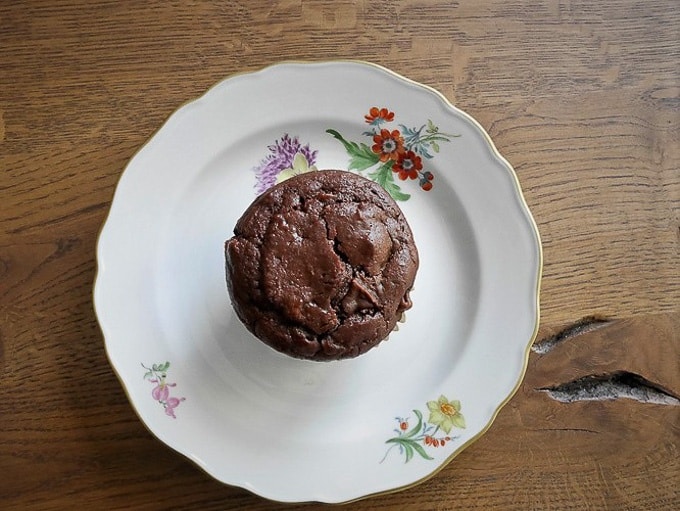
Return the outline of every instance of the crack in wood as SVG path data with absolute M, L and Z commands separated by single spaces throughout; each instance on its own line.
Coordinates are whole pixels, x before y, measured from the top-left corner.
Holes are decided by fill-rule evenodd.
M 558 345 L 566 340 L 577 336 L 603 327 L 612 322 L 605 317 L 593 315 L 594 316 L 587 316 L 565 328 L 561 330 L 557 333 L 549 337 L 540 340 L 532 345 L 531 350 L 536 353 L 541 354 L 546 354 Z
M 639 402 L 675 406 L 680 406 L 680 398 L 667 390 L 637 374 L 626 371 L 618 371 L 613 373 L 601 375 L 591 375 L 551 387 L 547 387 L 536 389 L 547 393 L 551 398 L 564 403 L 569 403 L 581 401 L 598 401 L 613 400 L 622 398 L 635 400 Z
M 538 428 L 531 431 L 548 431 L 571 432 L 582 432 L 594 434 L 600 434 L 600 432 L 594 430 L 583 428 Z

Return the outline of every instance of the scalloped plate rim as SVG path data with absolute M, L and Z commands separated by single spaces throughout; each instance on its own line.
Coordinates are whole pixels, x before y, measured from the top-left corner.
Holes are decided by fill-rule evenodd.
M 537 334 L 540 314 L 539 307 L 539 299 L 543 260 L 542 249 L 538 229 L 524 198 L 516 173 L 509 163 L 499 153 L 490 137 L 476 120 L 450 103 L 442 94 L 433 88 L 414 81 L 376 64 L 354 60 L 339 61 L 301 62 L 284 62 L 265 67 L 256 71 L 240 73 L 227 78 L 217 83 L 198 98 L 186 103 L 175 111 L 158 130 L 137 152 L 131 159 L 123 172 L 116 188 L 109 213 L 100 230 L 97 246 L 97 271 L 93 293 L 96 314 L 104 336 L 106 352 L 112 367 L 139 418 L 149 431 L 162 441 L 194 462 L 207 473 L 213 476 L 210 468 L 203 465 L 200 459 L 193 455 L 190 449 L 183 448 L 174 440 L 150 425 L 140 410 L 140 406 L 130 394 L 128 386 L 134 384 L 123 377 L 112 354 L 111 334 L 106 324 L 105 311 L 101 309 L 101 296 L 102 284 L 106 271 L 106 256 L 101 250 L 101 240 L 111 222 L 114 206 L 124 200 L 121 196 L 121 184 L 140 153 L 154 140 L 159 137 L 170 123 L 176 121 L 178 113 L 191 105 L 200 106 L 208 102 L 213 94 L 219 94 L 222 88 L 228 88 L 230 81 L 245 76 L 266 76 L 265 73 L 288 67 L 301 66 L 311 68 L 315 66 L 332 66 L 336 65 L 365 66 L 368 72 L 377 71 L 389 74 L 393 79 L 413 85 L 423 92 L 434 95 L 450 110 L 463 118 L 477 129 L 490 148 L 494 158 L 507 169 L 515 185 L 515 198 L 519 203 L 519 207 L 530 225 L 535 241 L 536 258 L 535 279 L 535 316 L 529 320 L 533 322 L 533 333 L 524 342 L 523 358 L 521 370 L 517 376 L 517 383 L 504 400 L 496 404 L 491 419 L 475 434 L 461 445 L 423 477 L 413 481 L 393 487 L 351 496 L 328 496 L 312 495 L 310 499 L 288 498 L 281 495 L 273 495 L 265 489 L 253 485 L 246 481 L 221 481 L 226 484 L 241 487 L 267 498 L 284 502 L 300 502 L 310 500 L 339 503 L 355 501 L 367 497 L 399 491 L 419 484 L 433 476 L 446 466 L 455 456 L 485 433 L 490 427 L 499 411 L 513 396 L 521 384 L 527 365 L 530 347 Z

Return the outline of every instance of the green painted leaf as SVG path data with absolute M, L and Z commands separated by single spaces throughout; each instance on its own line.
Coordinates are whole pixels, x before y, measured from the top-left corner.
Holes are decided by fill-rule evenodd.
M 388 189 L 388 191 L 393 198 L 398 201 L 405 201 L 409 199 L 410 198 L 410 194 L 403 193 L 399 187 L 396 184 L 394 185 Z
M 143 378 L 144 379 L 149 379 L 153 376 L 153 372 L 151 371 L 147 371 L 149 372 L 146 372 Z
M 386 162 L 381 165 L 375 170 L 367 175 L 368 177 L 377 183 L 385 188 L 387 183 L 392 177 L 392 172 L 391 168 L 394 162 L 390 161 Z
M 415 443 L 414 442 L 413 447 L 418 454 L 425 459 L 430 460 L 435 459 L 428 455 L 424 449 L 420 444 Z
M 396 200 L 404 201 L 409 199 L 411 195 L 402 192 L 400 187 L 394 182 L 394 174 L 392 170 L 393 162 L 391 161 L 386 162 L 381 165 L 373 172 L 369 173 L 368 177 L 380 185 Z
M 429 456 L 423 447 L 415 440 L 402 437 L 397 437 L 387 441 L 386 443 L 394 443 L 400 445 L 404 450 L 406 458 L 405 462 L 411 461 L 409 460 L 413 458 L 414 453 L 418 453 L 422 458 L 430 460 L 434 458 Z
M 422 425 L 423 420 L 422 419 L 422 414 L 421 412 L 417 410 L 413 410 L 418 420 L 417 424 L 402 437 L 402 438 L 407 439 L 409 439 L 416 435 L 420 432 Z
M 351 150 L 351 143 L 344 139 L 340 133 L 335 130 L 331 129 L 328 129 L 325 131 L 341 142 L 345 147 L 348 152 Z
M 378 163 L 379 159 L 378 155 L 371 150 L 366 144 L 361 143 L 358 147 L 357 151 L 351 154 L 349 165 L 349 169 L 360 171 L 364 170 Z
M 428 137 L 429 142 L 430 141 L 435 141 L 450 142 L 450 139 L 459 137 L 461 135 L 452 135 L 446 134 L 442 135 L 436 134 L 438 135 L 432 135 Z
M 349 165 L 349 169 L 352 170 L 362 171 L 378 163 L 379 161 L 379 156 L 375 153 L 364 143 L 358 144 L 352 141 L 348 141 L 338 132 L 332 129 L 328 129 L 325 131 L 331 135 L 342 143 L 350 157 Z
M 410 461 L 410 459 L 412 459 L 414 451 L 411 445 L 411 443 L 402 443 L 402 444 L 404 448 L 406 457 L 405 462 L 406 463 Z
M 437 153 L 440 151 L 440 148 L 438 144 L 434 141 L 432 141 L 431 144 L 432 149 Z

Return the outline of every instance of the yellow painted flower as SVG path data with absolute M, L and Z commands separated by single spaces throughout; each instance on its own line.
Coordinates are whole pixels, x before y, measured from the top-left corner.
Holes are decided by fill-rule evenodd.
M 277 176 L 276 183 L 280 183 L 294 176 L 309 172 L 316 171 L 318 170 L 315 165 L 309 166 L 309 163 L 306 157 L 302 152 L 298 152 L 293 159 L 291 168 L 287 168 L 281 171 Z
M 427 406 L 430 412 L 428 422 L 439 427 L 448 434 L 453 427 L 462 428 L 466 427 L 464 416 L 460 413 L 461 405 L 460 401 L 456 400 L 449 401 L 445 396 L 441 395 L 437 401 L 431 401 L 427 402 Z

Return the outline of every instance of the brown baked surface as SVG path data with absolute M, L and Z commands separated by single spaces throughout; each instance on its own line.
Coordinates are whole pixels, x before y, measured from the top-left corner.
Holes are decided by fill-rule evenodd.
M 381 186 L 356 174 L 343 171 L 328 170 L 305 173 L 282 182 L 258 197 L 250 206 L 236 224 L 234 235 L 225 245 L 227 285 L 236 314 L 252 333 L 274 349 L 297 358 L 324 360 L 351 358 L 366 352 L 387 337 L 404 311 L 412 306 L 409 297 L 418 266 L 418 256 L 410 228 L 398 206 Z

